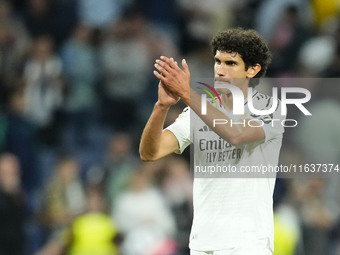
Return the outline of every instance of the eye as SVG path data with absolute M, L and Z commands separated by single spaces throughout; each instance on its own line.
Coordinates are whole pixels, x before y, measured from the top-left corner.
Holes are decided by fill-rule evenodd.
M 219 59 L 215 58 L 215 63 L 220 64 L 221 62 Z
M 226 64 L 232 66 L 236 65 L 236 62 L 232 61 L 226 61 Z

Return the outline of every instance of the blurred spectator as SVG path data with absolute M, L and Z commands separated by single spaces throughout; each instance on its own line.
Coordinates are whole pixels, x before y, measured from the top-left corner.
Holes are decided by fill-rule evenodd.
M 113 134 L 109 140 L 107 148 L 107 153 L 104 157 L 101 164 L 96 168 L 92 170 L 97 172 L 97 176 L 101 176 L 100 181 L 103 187 L 106 201 L 109 206 L 113 206 L 113 203 L 120 194 L 128 189 L 129 183 L 131 176 L 137 167 L 139 162 L 136 156 L 132 152 L 132 140 L 131 136 L 127 133 L 117 133 Z
M 130 255 L 137 254 L 147 254 L 157 247 L 167 242 L 169 238 L 173 237 L 175 233 L 175 224 L 173 216 L 170 212 L 159 190 L 151 186 L 151 177 L 147 169 L 145 166 L 142 170 L 136 171 L 132 177 L 129 190 L 119 196 L 117 199 L 116 205 L 113 212 L 113 218 L 117 224 L 118 229 L 122 232 L 124 239 L 121 250 L 122 254 Z M 165 245 L 167 250 L 172 250 L 173 246 Z M 148 163 L 142 163 L 142 166 Z M 163 252 L 163 254 L 168 254 L 167 252 Z
M 335 164 L 339 163 L 340 149 L 339 145 L 340 141 L 340 133 L 338 132 L 340 128 L 340 88 L 338 84 L 338 78 L 328 79 L 320 79 L 315 92 L 316 98 L 309 103 L 308 109 L 313 115 L 310 117 L 304 117 L 299 120 L 299 124 L 295 129 L 294 139 L 296 143 L 295 145 L 299 147 L 304 152 L 308 162 L 311 163 L 330 163 Z
M 97 92 L 96 87 L 98 84 L 99 75 L 98 60 L 96 54 L 95 49 L 92 45 L 92 30 L 84 24 L 78 24 L 71 38 L 65 42 L 61 50 L 61 56 L 63 63 L 63 68 L 68 79 L 68 83 L 67 92 L 64 105 L 64 109 L 66 113 L 66 129 L 63 134 L 68 133 L 68 136 L 66 140 L 67 144 L 73 141 L 73 145 L 82 145 L 86 143 L 89 137 L 88 133 L 90 128 L 97 119 L 98 122 L 97 103 L 98 99 L 96 94 Z
M 240 27 L 253 28 L 255 27 L 255 19 L 259 8 L 265 0 L 243 0 L 241 1 L 235 1 L 235 15 L 234 19 L 235 19 L 234 23 L 238 24 Z
M 87 198 L 87 208 L 86 213 L 76 218 L 72 225 L 70 239 L 71 242 L 67 254 L 70 255 L 118 255 L 118 246 L 113 243 L 117 234 L 117 229 L 114 223 L 109 216 L 103 213 L 105 206 L 102 194 L 97 189 L 90 189 Z
M 322 75 L 333 76 L 337 66 L 332 64 L 332 62 L 335 62 L 336 46 L 335 42 L 332 37 L 326 36 L 321 36 L 319 37 L 314 37 L 304 43 L 298 55 L 299 61 L 299 73 L 300 77 L 319 77 Z
M 25 28 L 24 24 L 16 17 L 12 11 L 12 7 L 10 1 L 5 0 L 0 2 L 0 106 L 3 105 L 7 95 L 12 86 L 13 79 L 20 73 L 21 65 L 24 58 L 28 52 L 30 45 L 30 39 Z
M 78 14 L 80 21 L 93 28 L 98 28 L 103 29 L 107 26 L 111 24 L 116 22 L 121 16 L 125 8 L 129 7 L 134 0 L 114 0 L 116 1 L 108 0 L 78 0 L 79 6 L 78 10 Z
M 58 47 L 62 44 L 62 42 L 70 37 L 73 30 L 78 21 L 77 13 L 78 7 L 78 0 L 53 0 L 52 3 L 52 13 L 54 21 L 54 27 L 55 27 L 53 35 L 55 39 L 56 43 Z
M 315 178 L 311 178 L 307 179 L 298 179 L 295 181 L 293 186 L 294 192 L 295 205 L 300 216 L 302 229 L 302 234 L 305 254 L 312 255 L 327 254 L 328 249 L 327 248 L 328 242 L 327 235 L 330 230 L 331 226 L 334 222 L 333 208 L 327 203 L 328 199 L 326 197 L 326 183 L 327 179 Z
M 36 132 L 36 128 L 27 119 L 24 115 L 25 107 L 25 99 L 22 85 L 20 85 L 21 81 L 18 81 L 18 85 L 14 85 L 13 89 L 10 93 L 8 102 L 6 118 L 7 122 L 6 137 L 6 149 L 18 157 L 20 162 L 22 172 L 21 176 L 22 180 L 22 185 L 24 189 L 29 196 L 35 191 L 38 186 L 40 181 L 36 167 L 37 167 L 37 148 L 36 143 L 37 139 Z
M 46 0 L 27 0 L 26 3 L 26 7 L 24 10 L 24 20 L 28 30 L 29 30 L 30 35 L 34 38 L 44 35 L 48 34 L 49 35 L 53 35 L 55 31 L 55 22 L 54 18 L 52 14 L 52 1 Z
M 340 93 L 338 83 L 338 79 L 320 79 L 315 95 L 318 95 L 317 100 L 311 102 L 308 108 L 313 115 L 312 117 L 298 119 L 299 124 L 295 130 L 294 137 L 295 144 L 303 153 L 305 160 L 303 163 L 326 164 L 332 164 L 336 167 L 339 163 L 340 152 L 339 147 L 340 137 L 339 133 L 340 125 L 339 119 L 340 107 Z M 326 235 L 333 224 L 340 214 L 340 179 L 335 171 L 324 175 L 324 179 L 311 180 L 303 191 L 301 183 L 300 193 L 302 197 L 300 203 L 303 210 L 301 217 L 305 224 L 305 236 L 306 254 L 325 254 L 327 247 Z
M 174 38 L 169 37 L 165 29 L 161 30 L 157 30 L 152 26 L 150 26 L 146 19 L 145 20 L 142 15 L 139 24 L 139 28 L 137 32 L 139 40 L 144 45 L 146 52 L 148 56 L 148 62 L 146 70 L 148 71 L 147 80 L 146 86 L 139 99 L 137 99 L 138 103 L 138 120 L 136 120 L 137 125 L 139 120 L 147 120 L 149 116 L 150 112 L 153 108 L 154 104 L 157 100 L 157 90 L 155 90 L 159 82 L 157 78 L 153 75 L 151 71 L 153 67 L 154 61 L 160 57 L 161 55 L 170 56 L 175 59 L 179 60 L 179 50 L 175 43 Z M 137 12 L 136 16 L 141 15 Z M 139 133 L 138 138 L 139 140 Z
M 275 232 L 274 245 L 275 249 L 274 251 L 274 255 L 295 255 L 296 253 L 296 249 L 298 237 L 296 230 L 286 222 L 284 218 L 282 218 L 282 216 L 275 214 L 274 217 L 274 226 Z
M 133 16 L 122 19 L 114 26 L 110 28 L 100 47 L 100 54 L 104 75 L 104 85 L 103 92 L 105 99 L 106 120 L 119 130 L 126 130 L 130 131 L 134 123 L 138 123 L 137 107 L 139 101 L 144 99 L 141 96 L 146 89 L 149 76 L 150 64 L 149 54 L 146 45 L 142 39 L 141 34 L 144 30 L 145 21 L 141 16 L 133 14 Z
M 282 16 L 282 10 L 286 10 L 288 6 L 294 6 L 297 8 L 300 19 L 301 24 L 305 25 L 309 24 L 310 26 L 312 21 L 312 16 L 311 12 L 310 3 L 309 1 L 301 0 L 284 0 L 286 1 L 278 0 L 265 0 L 260 7 L 257 12 L 256 17 L 256 24 L 255 28 L 265 39 L 269 40 L 272 36 L 275 31 L 275 27 L 277 26 L 279 21 Z
M 176 58 L 178 53 L 173 41 L 168 38 L 162 30 L 162 32 L 152 29 L 141 14 L 132 10 L 122 19 L 109 29 L 106 32 L 105 38 L 100 46 L 100 56 L 102 67 L 104 82 L 102 89 L 104 101 L 104 112 L 108 123 L 119 130 L 130 131 L 134 131 L 137 127 L 132 124 L 137 124 L 142 120 L 147 119 L 150 110 L 153 106 L 155 101 L 151 99 L 149 87 L 153 93 L 158 83 L 152 73 L 153 61 L 163 55 L 167 55 Z M 124 112 L 119 110 L 116 109 L 124 109 Z M 138 85 L 135 84 L 138 80 Z
M 32 123 L 34 123 L 39 129 L 39 134 L 41 137 L 41 141 L 46 144 L 57 144 L 58 130 L 60 123 L 56 123 L 55 114 L 60 108 L 63 101 L 63 88 L 64 86 L 62 74 L 62 63 L 59 57 L 55 54 L 54 49 L 53 41 L 50 37 L 42 36 L 35 40 L 31 55 L 26 62 L 24 68 L 24 77 L 26 81 L 25 94 L 25 105 L 26 115 Z
M 99 70 L 94 47 L 92 45 L 92 29 L 83 24 L 78 24 L 72 36 L 64 45 L 61 50 L 61 55 L 65 72 L 70 82 L 68 89 L 68 94 L 65 100 L 65 107 L 68 112 L 74 112 L 84 110 L 89 110 L 93 108 L 95 104 L 95 86 L 98 81 Z
M 23 10 L 25 7 L 25 2 L 21 0 L 11 0 L 13 6 L 15 10 L 15 11 L 19 12 Z
M 208 40 L 210 43 L 211 38 L 219 32 L 231 27 L 234 20 L 234 7 L 237 2 L 233 0 L 229 1 L 219 0 L 206 1 L 202 0 L 180 0 L 181 5 L 182 19 L 181 33 L 182 37 L 181 48 L 184 54 L 187 54 L 196 48 L 196 44 L 200 45 L 200 42 Z
M 300 218 L 294 205 L 294 194 L 290 188 L 291 179 L 287 179 L 277 178 L 274 193 L 274 250 L 274 255 L 305 255 L 304 251 L 302 234 Z
M 55 174 L 46 187 L 44 202 L 42 210 L 43 220 L 47 229 L 50 234 L 50 240 L 57 240 L 61 238 L 61 234 L 64 229 L 70 226 L 74 218 L 84 212 L 85 208 L 85 195 L 83 186 L 79 176 L 79 168 L 78 163 L 73 157 L 64 157 L 66 158 L 61 158 L 57 164 Z
M 137 0 L 137 6 L 138 10 L 143 12 L 153 28 L 154 29 L 164 32 L 177 43 L 179 40 L 179 28 L 180 24 L 179 21 L 180 7 L 177 0 L 173 1 L 174 0 L 165 0 L 161 1 L 155 0 Z
M 21 187 L 20 176 L 20 164 L 18 158 L 11 154 L 2 154 L 0 157 L 0 254 L 9 255 L 24 255 L 24 230 L 25 222 L 27 219 L 25 200 L 25 196 Z
M 193 208 L 192 199 L 193 181 L 190 176 L 190 172 L 188 163 L 182 158 L 172 156 L 167 158 L 164 163 L 166 167 L 165 174 L 161 181 L 161 188 L 162 190 L 168 205 L 169 205 L 174 216 L 176 222 L 176 226 L 177 230 L 175 238 L 176 242 L 177 242 L 178 250 L 176 254 L 181 255 L 190 254 L 188 246 L 188 242 L 190 234 L 193 216 L 192 214 Z
M 311 2 L 311 6 L 313 11 L 314 19 L 315 24 L 319 27 L 327 25 L 327 21 L 328 22 L 339 13 L 339 8 L 338 1 L 336 0 L 312 0 Z
M 337 24 L 335 30 L 332 34 L 332 37 L 325 37 L 324 41 L 328 40 L 328 44 L 324 43 L 323 44 L 321 48 L 319 45 L 315 45 L 314 50 L 315 53 L 316 51 L 316 47 L 318 47 L 317 50 L 317 57 L 322 57 L 321 59 L 322 61 L 320 65 L 317 66 L 323 67 L 325 68 L 319 68 L 324 72 L 322 73 L 323 77 L 340 77 L 340 21 L 338 17 Z M 318 53 L 321 51 L 321 54 Z
M 281 20 L 277 24 L 270 38 L 269 42 L 269 46 L 271 50 L 271 53 L 275 56 L 268 72 L 270 72 L 276 76 L 281 75 L 286 72 L 291 72 L 296 69 L 296 62 L 298 55 L 299 50 L 305 41 L 309 39 L 310 33 L 309 29 L 302 23 L 299 15 L 298 8 L 293 5 L 286 7 L 285 11 L 281 15 Z
M 191 53 L 189 53 L 186 57 L 186 61 L 189 63 L 190 67 L 190 73 L 192 81 L 199 81 L 199 79 L 208 79 L 210 78 L 212 82 L 213 80 L 213 70 L 214 62 L 213 53 L 211 47 L 208 42 L 204 41 L 200 41 L 191 47 Z
M 77 4 L 78 0 L 55 0 L 51 1 L 47 0 L 28 0 L 21 4 L 22 8 L 19 13 L 21 12 L 26 25 L 29 31 L 30 35 L 34 38 L 36 38 L 46 34 L 52 37 L 55 41 L 57 47 L 70 35 L 73 28 L 77 21 Z

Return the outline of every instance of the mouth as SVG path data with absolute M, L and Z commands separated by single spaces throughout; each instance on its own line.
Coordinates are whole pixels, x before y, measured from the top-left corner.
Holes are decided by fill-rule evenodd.
M 231 84 L 231 81 L 229 79 L 225 78 L 216 77 L 214 80 L 214 83 L 217 84 Z

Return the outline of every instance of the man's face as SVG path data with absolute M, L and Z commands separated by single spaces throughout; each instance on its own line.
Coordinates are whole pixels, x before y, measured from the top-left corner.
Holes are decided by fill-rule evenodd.
M 252 68 L 245 69 L 245 64 L 243 60 L 238 53 L 232 53 L 222 52 L 218 50 L 215 55 L 214 60 L 215 58 L 214 70 L 215 84 L 217 83 L 224 84 L 228 83 L 229 84 L 234 85 L 242 89 L 247 89 L 249 82 L 248 78 L 252 78 L 250 71 L 248 71 Z M 218 93 L 227 94 L 231 92 L 227 89 L 217 89 Z

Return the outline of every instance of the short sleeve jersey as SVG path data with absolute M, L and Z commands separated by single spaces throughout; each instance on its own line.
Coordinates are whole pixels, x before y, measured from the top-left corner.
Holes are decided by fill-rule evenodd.
M 223 178 L 211 176 L 211 178 L 194 178 L 194 218 L 191 231 L 189 247 L 194 250 L 200 250 L 205 251 L 227 249 L 240 246 L 259 239 L 268 239 L 269 246 L 273 250 L 274 229 L 273 224 L 273 203 L 272 198 L 275 182 L 275 176 L 256 178 L 244 178 L 241 174 L 239 178 Z M 241 116 L 233 116 L 220 105 L 217 107 L 236 123 L 250 118 L 262 124 L 265 136 L 263 140 L 239 146 L 233 146 L 213 132 L 190 108 L 186 107 L 174 123 L 166 128 L 176 136 L 179 144 L 179 150 L 175 153 L 181 153 L 192 142 L 194 147 L 194 170 L 198 167 L 203 168 L 209 165 L 234 166 L 238 171 L 248 166 L 264 166 L 277 167 L 284 129 L 282 123 L 286 119 L 281 114 L 280 102 L 278 102 L 275 112 L 269 115 L 255 115 L 250 112 L 247 106 L 249 102 L 245 101 L 245 114 Z M 273 98 L 253 90 L 252 102 L 255 109 L 263 110 L 272 109 Z M 194 117 L 200 121 L 193 121 Z

